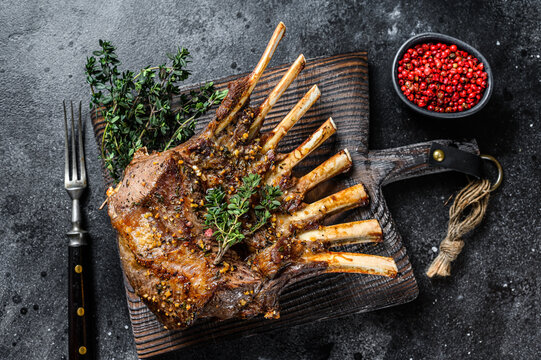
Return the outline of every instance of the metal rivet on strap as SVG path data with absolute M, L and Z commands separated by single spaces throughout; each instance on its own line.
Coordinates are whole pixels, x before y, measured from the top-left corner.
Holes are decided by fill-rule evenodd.
M 438 162 L 442 162 L 445 158 L 445 155 L 443 151 L 444 150 L 438 149 L 434 151 L 432 155 L 434 160 Z
M 82 273 L 83 268 L 82 267 L 81 265 L 76 265 L 74 269 L 76 273 Z
M 84 355 L 87 353 L 87 350 L 85 346 L 81 346 L 79 349 L 79 354 Z

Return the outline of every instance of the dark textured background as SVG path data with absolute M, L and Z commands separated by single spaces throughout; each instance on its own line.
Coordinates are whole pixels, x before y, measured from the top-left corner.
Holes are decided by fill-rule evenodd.
M 215 343 L 163 357 L 167 359 L 415 359 L 536 359 L 541 351 L 539 258 L 541 229 L 540 165 L 541 3 L 533 1 L 376 1 L 372 2 L 300 1 L 264 1 L 253 4 L 233 1 L 165 2 L 152 5 L 147 1 L 70 1 L 65 3 L 42 1 L 1 1 L 0 7 L 0 242 L 0 359 L 65 359 L 67 352 L 67 312 L 66 232 L 69 227 L 70 204 L 62 183 L 63 151 L 61 99 L 89 99 L 83 71 L 86 56 L 97 47 L 98 38 L 113 40 L 126 67 L 134 69 L 164 61 L 163 54 L 179 45 L 189 47 L 194 57 L 192 82 L 196 82 L 248 71 L 255 65 L 276 24 L 281 20 L 289 28 L 270 66 L 294 60 L 300 52 L 310 57 L 360 50 L 368 50 L 371 88 L 371 149 L 386 148 L 439 138 L 477 138 L 482 151 L 498 157 L 505 169 L 505 182 L 490 203 L 488 215 L 482 225 L 470 236 L 449 280 L 428 281 L 423 271 L 435 255 L 433 249 L 445 234 L 448 210 L 444 201 L 466 183 L 463 175 L 451 174 L 419 178 L 391 185 L 385 189 L 387 200 L 402 234 L 420 286 L 420 298 L 407 305 L 225 343 Z M 391 86 L 390 67 L 394 52 L 407 37 L 425 31 L 445 32 L 477 47 L 489 60 L 495 76 L 495 91 L 488 106 L 472 118 L 458 121 L 439 121 L 421 118 L 401 105 Z M 96 336 L 99 359 L 136 359 L 115 242 L 106 212 L 97 209 L 105 197 L 97 150 L 88 126 L 86 136 L 90 188 L 85 214 L 92 239 L 96 300 Z

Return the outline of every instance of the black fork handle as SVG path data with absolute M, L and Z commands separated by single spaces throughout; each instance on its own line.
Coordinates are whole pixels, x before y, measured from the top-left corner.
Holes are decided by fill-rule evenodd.
M 91 315 L 88 313 L 89 307 L 87 301 L 85 287 L 85 282 L 89 280 L 87 275 L 89 268 L 87 265 L 88 245 L 81 245 L 79 246 L 68 246 L 69 258 L 69 267 L 68 271 L 69 277 L 69 294 L 68 303 L 69 321 L 69 360 L 87 359 L 91 359 L 91 351 L 88 336 L 88 325 L 87 318 Z

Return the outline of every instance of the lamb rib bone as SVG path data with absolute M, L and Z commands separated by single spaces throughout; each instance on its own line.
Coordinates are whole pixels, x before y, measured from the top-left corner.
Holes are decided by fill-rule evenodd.
M 344 149 L 322 163 L 317 167 L 299 179 L 294 188 L 288 191 L 295 193 L 304 194 L 306 193 L 317 185 L 335 176 L 348 171 L 352 165 L 351 157 L 348 150 Z
M 303 97 L 286 116 L 274 129 L 270 131 L 269 136 L 263 146 L 262 145 L 261 153 L 266 153 L 270 150 L 275 148 L 278 143 L 293 126 L 308 110 L 320 97 L 321 93 L 317 85 L 314 85 Z
M 369 220 L 365 220 L 339 224 L 330 226 L 323 226 L 317 229 L 304 232 L 298 235 L 297 238 L 300 241 L 308 241 L 306 242 L 320 241 L 332 246 L 336 246 L 352 244 L 379 242 L 383 241 L 382 228 L 381 227 L 376 219 L 371 219 Z
M 254 136 L 259 130 L 267 114 L 276 103 L 285 91 L 296 78 L 303 69 L 306 62 L 302 53 L 290 67 L 278 83 L 260 106 L 256 117 L 250 127 L 248 139 L 252 140 Z
M 277 223 L 277 230 L 282 233 L 290 233 L 290 226 L 301 227 L 308 223 L 318 221 L 325 217 L 334 213 L 341 212 L 360 206 L 367 204 L 368 200 L 368 196 L 362 184 L 357 184 L 310 204 L 309 204 L 289 215 L 279 215 Z
M 301 161 L 313 151 L 323 144 L 328 138 L 336 132 L 336 126 L 332 118 L 330 118 L 324 123 L 300 145 L 294 150 L 288 154 L 286 158 L 276 165 L 274 170 L 267 179 L 267 184 L 274 185 L 278 184 L 281 178 L 289 174 L 293 167 Z
M 274 53 L 278 44 L 285 34 L 286 27 L 281 21 L 276 28 L 263 54 L 255 68 L 249 76 L 248 85 L 237 102 L 233 109 L 230 110 L 228 114 L 218 125 L 215 132 L 217 134 L 223 130 L 233 119 L 237 113 L 244 105 L 249 98 L 252 92 L 263 73 Z
M 306 262 L 323 262 L 328 266 L 324 271 L 329 273 L 338 272 L 343 273 L 346 272 L 359 273 L 385 276 L 390 277 L 395 277 L 398 271 L 393 258 L 358 253 L 338 252 L 325 252 L 302 256 Z

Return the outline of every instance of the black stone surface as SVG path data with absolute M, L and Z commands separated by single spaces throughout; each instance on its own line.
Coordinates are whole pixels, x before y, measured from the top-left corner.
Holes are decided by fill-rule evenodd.
M 540 164 L 541 6 L 538 1 L 372 1 L 264 1 L 251 3 L 228 1 L 166 1 L 153 4 L 148 1 L 2 1 L 0 5 L 0 196 L 0 359 L 66 359 L 67 349 L 67 243 L 65 234 L 69 226 L 70 203 L 62 185 L 63 141 L 61 106 L 62 99 L 89 99 L 83 73 L 84 62 L 100 38 L 113 40 L 126 67 L 134 69 L 164 61 L 163 54 L 181 45 L 190 48 L 194 57 L 192 82 L 248 71 L 255 65 L 277 21 L 283 21 L 289 29 L 273 60 L 273 65 L 291 61 L 301 52 L 310 57 L 360 50 L 369 51 L 371 91 L 371 148 L 386 148 L 439 138 L 476 138 L 483 152 L 496 156 L 505 168 L 504 184 L 491 200 L 488 215 L 480 227 L 468 237 L 463 253 L 453 266 L 453 277 L 430 282 L 423 274 L 446 230 L 447 210 L 444 200 L 467 183 L 463 175 L 449 174 L 409 180 L 386 187 L 386 197 L 405 242 L 420 286 L 420 297 L 407 305 L 308 325 L 274 333 L 186 350 L 162 359 L 494 359 L 538 359 L 541 352 L 539 257 L 541 230 Z M 495 74 L 495 91 L 489 105 L 474 117 L 458 121 L 438 121 L 422 118 L 402 105 L 391 87 L 390 68 L 394 52 L 410 35 L 426 31 L 442 32 L 459 38 L 478 48 L 489 60 Z M 97 353 L 100 359 L 136 359 L 131 333 L 116 245 L 106 212 L 97 209 L 105 197 L 97 152 L 89 126 L 86 135 L 90 189 L 86 202 L 85 215 L 92 242 Z

